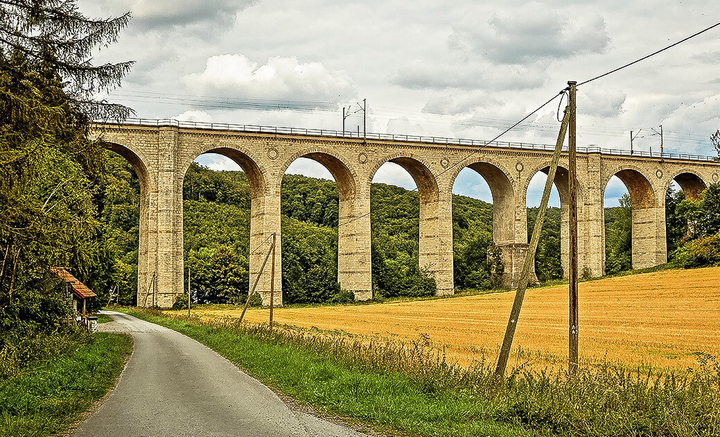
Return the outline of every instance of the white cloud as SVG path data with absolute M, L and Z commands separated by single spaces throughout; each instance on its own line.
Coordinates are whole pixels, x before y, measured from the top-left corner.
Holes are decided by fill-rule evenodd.
M 181 80 L 190 91 L 198 95 L 220 96 L 230 98 L 263 100 L 256 109 L 275 109 L 280 104 L 292 106 L 293 103 L 307 102 L 321 106 L 348 100 L 355 95 L 354 84 L 351 78 L 343 71 L 331 71 L 318 62 L 301 63 L 294 57 L 270 57 L 265 65 L 259 65 L 241 54 L 226 54 L 211 57 L 207 59 L 205 70 L 200 73 L 195 73 L 184 76 Z
M 215 171 L 242 171 L 241 167 L 231 159 L 219 154 L 211 153 L 205 153 L 196 158 L 195 162 L 208 168 Z
M 429 59 L 424 61 L 415 61 L 402 67 L 392 80 L 393 83 L 409 89 L 414 89 L 418 90 L 436 88 L 440 89 L 453 88 L 468 90 L 478 89 L 517 90 L 537 88 L 545 82 L 545 76 L 542 74 L 547 67 L 547 62 L 540 61 L 524 65 L 490 65 L 485 62 L 438 63 Z
M 176 116 L 171 117 L 171 119 L 175 119 L 181 121 L 187 121 L 208 123 L 212 123 L 212 116 L 206 112 L 197 110 L 188 110 Z
M 368 131 L 386 131 L 489 140 L 565 87 L 567 80 L 585 80 L 646 55 L 712 24 L 709 12 L 716 6 L 711 0 L 640 2 L 571 2 L 556 0 L 509 0 L 498 2 L 416 0 L 410 8 L 406 1 L 392 0 L 357 2 L 266 0 L 254 2 L 247 0 L 79 0 L 80 9 L 92 16 L 114 16 L 129 10 L 135 15 L 129 27 L 121 33 L 118 42 L 98 53 L 93 62 L 138 61 L 120 89 L 107 99 L 136 108 L 138 117 L 164 118 L 190 110 L 202 110 L 218 122 L 331 129 L 341 130 L 340 108 L 356 98 L 367 98 L 369 108 Z M 708 136 L 720 126 L 719 109 L 712 101 L 720 76 L 716 67 L 718 57 L 717 28 L 636 65 L 578 88 L 579 146 L 594 144 L 609 148 L 629 148 L 628 131 L 642 128 L 644 133 L 663 123 L 666 150 L 710 154 Z M 504 136 L 501 140 L 553 143 L 557 135 L 556 102 Z M 643 150 L 659 147 L 659 137 L 646 137 L 635 144 Z M 361 124 L 358 113 L 348 126 L 354 133 Z M 269 111 L 277 103 L 297 102 L 295 106 Z
M 417 135 L 421 135 L 424 133 L 423 129 L 421 125 L 416 123 L 411 123 L 407 117 L 402 117 L 389 120 L 386 129 L 386 133 L 396 134 Z
M 485 108 L 498 105 L 502 103 L 487 93 L 481 92 L 470 93 L 443 95 L 430 99 L 423 109 L 423 112 L 435 114 L 450 115 L 466 114 L 478 108 Z
M 398 186 L 411 190 L 418 188 L 413 178 L 406 170 L 399 165 L 391 162 L 386 162 L 377 171 L 372 180 L 373 183 L 381 183 Z
M 227 25 L 233 21 L 237 13 L 253 4 L 254 0 L 153 0 L 117 0 L 112 3 L 120 3 L 131 12 L 134 18 L 133 24 L 143 29 L 151 29 L 159 27 L 177 27 L 196 26 L 200 23 L 212 23 L 214 28 L 220 24 Z
M 608 117 L 614 117 L 620 115 L 623 111 L 623 105 L 627 97 L 624 92 L 617 90 L 607 90 L 603 88 L 590 88 L 588 92 L 581 94 L 578 104 L 578 110 L 589 116 Z
M 606 47 L 609 41 L 603 17 L 593 14 L 573 14 L 572 19 L 556 10 L 538 2 L 530 2 L 518 7 L 508 7 L 493 14 L 487 21 L 487 25 L 478 25 L 474 16 L 468 17 L 461 23 L 454 27 L 454 31 L 449 40 L 449 48 L 483 56 L 493 62 L 501 64 L 523 64 L 535 62 L 539 60 L 567 58 L 581 53 L 601 53 Z
M 325 179 L 335 181 L 329 170 L 321 164 L 314 160 L 307 158 L 300 157 L 291 163 L 286 170 L 285 174 L 297 174 L 317 178 Z
M 703 98 L 702 100 L 681 105 L 670 114 L 662 123 L 667 133 L 665 144 L 667 148 L 675 148 L 685 152 L 711 156 L 716 154 L 708 138 L 720 127 L 720 93 Z M 674 134 L 681 132 L 691 133 L 684 135 Z

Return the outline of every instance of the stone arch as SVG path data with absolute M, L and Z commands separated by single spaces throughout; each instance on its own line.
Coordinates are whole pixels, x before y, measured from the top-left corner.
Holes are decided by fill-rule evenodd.
M 493 241 L 498 245 L 509 244 L 515 242 L 515 231 L 514 227 L 515 219 L 515 188 L 510 177 L 507 172 L 502 169 L 496 164 L 483 160 L 484 161 L 477 161 L 454 171 L 450 179 L 450 187 L 451 191 L 460 172 L 465 168 L 469 168 L 479 174 L 486 182 L 490 189 L 493 201 Z
M 658 199 L 655 190 L 650 181 L 639 169 L 632 167 L 625 167 L 617 170 L 605 179 L 603 187 L 603 193 L 612 176 L 617 176 L 625 185 L 631 198 L 633 209 L 641 209 L 658 207 Z
M 372 298 L 372 293 L 370 233 L 370 223 L 369 214 L 365 213 L 363 207 L 366 203 L 369 210 L 369 198 L 365 203 L 360 197 L 356 173 L 347 165 L 345 160 L 330 151 L 316 148 L 302 150 L 289 157 L 282 165 L 280 175 L 284 174 L 288 167 L 298 158 L 306 158 L 314 160 L 324 166 L 331 174 L 335 180 L 338 191 L 338 251 L 337 280 L 343 290 L 354 292 L 356 300 L 366 300 Z
M 391 162 L 400 166 L 408 172 L 415 182 L 419 196 L 419 263 L 420 267 L 430 273 L 435 279 L 437 287 L 436 295 L 453 294 L 452 241 L 452 198 L 450 190 L 440 191 L 436 176 L 422 160 L 408 155 L 394 155 L 378 161 L 369 175 L 370 182 L 379 168 L 386 162 Z
M 655 188 L 642 170 L 634 166 L 621 166 L 613 169 L 607 174 L 603 180 L 602 190 L 603 196 L 608 183 L 613 176 L 617 176 L 623 183 L 627 189 L 634 208 L 653 208 L 659 206 L 658 198 Z
M 526 227 L 525 216 L 518 217 L 518 211 L 525 208 L 518 208 L 518 200 L 516 191 L 517 183 L 503 165 L 484 157 L 464 167 L 454 170 L 450 180 L 450 188 L 451 192 L 457 178 L 462 170 L 468 168 L 476 172 L 484 179 L 491 191 L 493 206 L 492 230 L 494 244 L 500 248 L 501 258 L 503 266 L 502 281 L 504 286 L 511 287 L 516 287 L 524 261 L 525 252 L 528 246 L 524 236 L 518 241 L 518 227 L 522 228 L 522 234 Z
M 251 198 L 254 199 L 266 195 L 267 185 L 264 175 L 266 172 L 259 164 L 261 161 L 253 157 L 251 153 L 236 146 L 228 146 L 210 143 L 201 149 L 196 151 L 186 160 L 181 164 L 180 173 L 183 179 L 192 162 L 201 155 L 207 153 L 213 153 L 222 155 L 230 159 L 241 167 L 248 179 L 251 190 Z
M 324 166 L 332 175 L 338 187 L 338 192 L 340 201 L 352 199 L 355 195 L 357 191 L 357 176 L 353 170 L 339 157 L 335 153 L 319 148 L 314 148 L 310 150 L 303 150 L 292 155 L 283 163 L 280 169 L 280 175 L 284 174 L 287 169 L 293 162 L 299 158 L 306 158 L 314 160 Z
M 434 182 L 434 186 L 439 190 L 439 186 L 435 174 L 430 170 L 431 166 L 425 159 L 410 154 L 394 153 L 395 154 L 385 155 L 374 161 L 376 162 L 369 169 L 367 183 L 369 185 L 379 169 L 387 162 L 392 162 L 401 166 L 412 176 L 415 181 L 416 185 L 418 184 L 412 172 L 406 168 L 399 162 L 396 160 L 412 162 L 414 167 L 421 169 L 418 173 L 418 177 L 422 174 L 426 174 L 430 176 Z M 418 190 L 420 190 L 420 186 L 418 185 Z
M 658 198 L 655 188 L 641 170 L 631 166 L 625 166 L 617 169 L 604 179 L 602 190 L 603 198 L 606 187 L 612 176 L 617 176 L 625 185 L 631 198 L 632 218 L 632 269 L 639 269 L 651 267 L 665 263 L 667 259 L 664 198 L 661 203 Z M 603 237 L 603 249 L 605 246 L 605 242 Z M 605 255 L 603 250 L 603 260 Z
M 437 181 L 434 174 L 430 171 L 428 167 L 420 161 L 414 158 L 404 157 L 396 157 L 388 161 L 399 165 L 409 173 L 415 182 L 419 195 L 421 206 L 421 216 L 422 214 L 422 205 L 437 202 L 439 195 L 439 189 Z
M 681 187 L 687 198 L 695 200 L 699 200 L 701 192 L 706 189 L 707 185 L 701 176 L 691 170 L 684 169 L 679 171 L 675 172 L 674 176 L 668 179 L 667 184 L 665 184 L 665 192 L 667 192 L 671 182 L 674 181 Z
M 137 153 L 127 146 L 114 142 L 109 142 L 105 141 L 103 144 L 105 148 L 121 156 L 131 164 L 138 178 L 140 186 L 140 190 L 138 250 L 138 270 L 136 304 L 139 306 L 147 306 L 146 302 L 152 282 L 152 275 L 157 269 L 149 252 L 150 224 L 150 192 L 156 184 L 152 182 L 145 160 Z
M 128 147 L 114 142 L 102 142 L 105 148 L 121 156 L 131 164 L 140 181 L 141 189 L 149 183 L 148 176 L 148 170 L 145 163 L 147 159 L 144 159 L 134 151 Z
M 558 193 L 560 204 L 560 262 L 563 272 L 563 277 L 567 277 L 569 273 L 569 171 L 564 165 L 558 165 L 554 179 L 553 184 Z M 543 173 L 547 176 L 550 171 L 550 167 L 546 161 L 533 167 L 528 173 L 526 178 L 523 183 L 523 199 L 527 199 L 528 191 L 531 181 L 537 173 Z M 580 216 L 582 201 L 582 188 L 579 184 L 576 186 L 577 192 L 578 216 Z M 532 229 L 528 229 L 528 234 L 532 234 Z
M 261 272 L 261 267 L 267 253 L 266 245 L 269 237 L 274 231 L 272 225 L 279 213 L 273 214 L 272 198 L 265 175 L 267 171 L 261 167 L 260 161 L 239 145 L 216 141 L 201 141 L 201 149 L 194 149 L 179 166 L 179 186 L 181 194 L 185 176 L 192 162 L 201 155 L 207 153 L 213 153 L 222 155 L 230 159 L 241 167 L 247 178 L 250 186 L 250 220 L 248 258 L 249 287 L 252 288 L 254 281 Z M 262 296 L 264 304 L 269 304 L 270 294 L 270 273 L 264 270 L 256 291 Z M 275 304 L 282 305 L 282 283 L 280 275 L 276 275 L 275 285 L 276 297 Z M 276 260 L 278 263 L 277 270 L 281 271 L 280 256 L 280 240 L 278 240 Z
M 553 183 L 559 194 L 561 205 L 567 203 L 569 194 L 569 186 L 568 184 L 569 172 L 567 168 L 560 163 L 557 168 L 555 178 Z M 532 168 L 527 169 L 522 173 L 526 174 L 521 183 L 521 189 L 518 195 L 526 199 L 531 181 L 536 174 L 540 172 L 547 174 L 549 174 L 550 166 L 548 162 L 543 162 L 533 166 Z M 578 191 L 582 188 L 578 185 Z

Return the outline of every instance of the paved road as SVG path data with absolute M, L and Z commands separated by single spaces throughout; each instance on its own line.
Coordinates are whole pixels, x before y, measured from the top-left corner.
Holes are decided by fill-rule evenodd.
M 244 373 L 227 360 L 203 345 L 175 331 L 118 312 L 107 312 L 115 321 L 100 325 L 102 330 L 128 332 L 133 336 L 135 343 L 134 350 L 117 386 L 99 408 L 74 431 L 73 437 L 96 436 L 321 436 L 358 437 L 364 435 L 354 431 L 300 412 L 293 412 L 268 388 Z

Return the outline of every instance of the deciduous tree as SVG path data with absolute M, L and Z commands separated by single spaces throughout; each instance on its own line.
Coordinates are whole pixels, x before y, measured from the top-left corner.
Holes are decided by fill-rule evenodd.
M 60 311 L 67 306 L 58 304 L 64 297 L 52 290 L 48 266 L 63 265 L 72 268 L 79 277 L 87 272 L 97 254 L 98 246 L 96 235 L 98 228 L 94 195 L 103 163 L 98 144 L 88 140 L 89 123 L 96 117 L 121 117 L 128 114 L 128 108 L 91 99 L 94 93 L 117 86 L 132 63 L 91 65 L 92 50 L 112 43 L 129 19 L 129 15 L 107 20 L 87 19 L 78 10 L 73 0 L 0 0 L 0 136 L 0 313 L 0 319 L 8 326 L 17 321 L 47 320 L 48 311 Z

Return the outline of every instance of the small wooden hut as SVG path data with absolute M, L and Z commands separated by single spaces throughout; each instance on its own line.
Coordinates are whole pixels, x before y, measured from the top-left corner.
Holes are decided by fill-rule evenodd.
M 64 281 L 72 289 L 73 309 L 75 314 L 81 314 L 84 321 L 87 317 L 87 300 L 96 297 L 96 294 L 85 285 L 77 279 L 63 267 L 51 267 L 50 271 Z M 82 310 L 80 313 L 80 307 Z

